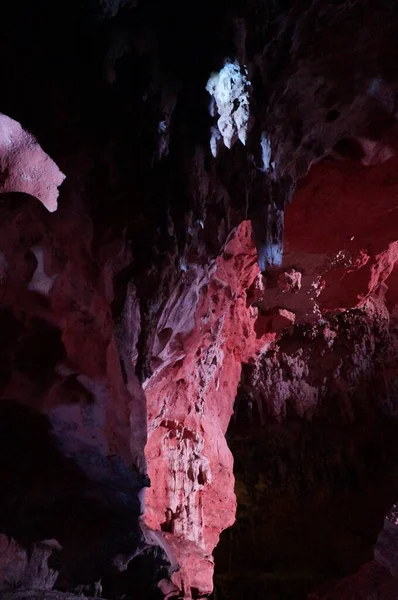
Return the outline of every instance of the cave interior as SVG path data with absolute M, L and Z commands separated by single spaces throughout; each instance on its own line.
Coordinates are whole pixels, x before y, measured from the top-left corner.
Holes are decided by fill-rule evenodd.
M 188 3 L 181 0 L 22 0 L 1 5 L 0 203 L 0 598 L 4 600 L 70 600 L 86 597 L 108 600 L 204 599 L 231 600 L 398 600 L 398 307 L 398 4 L 396 0 L 217 0 Z

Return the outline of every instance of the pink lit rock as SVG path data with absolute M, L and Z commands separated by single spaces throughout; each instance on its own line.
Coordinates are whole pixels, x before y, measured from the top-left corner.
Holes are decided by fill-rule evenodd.
M 278 286 L 280 290 L 285 292 L 289 291 L 294 293 L 299 291 L 301 287 L 301 278 L 302 276 L 300 272 L 293 269 L 288 269 L 282 272 L 278 277 Z
M 292 312 L 285 309 L 276 308 L 268 313 L 259 317 L 256 322 L 255 330 L 258 337 L 260 337 L 268 333 L 280 333 L 295 323 L 295 314 Z
M 234 523 L 236 504 L 234 490 L 233 459 L 224 437 L 233 411 L 233 406 L 243 364 L 273 342 L 276 334 L 268 332 L 258 337 L 254 330 L 259 311 L 248 302 L 248 288 L 258 287 L 259 271 L 250 224 L 244 221 L 230 237 L 223 254 L 208 267 L 189 272 L 164 309 L 159 330 L 168 333 L 157 343 L 156 370 L 145 386 L 148 404 L 148 439 L 146 453 L 152 485 L 146 495 L 146 519 L 149 526 L 169 532 L 169 542 L 175 546 L 175 553 L 181 563 L 184 593 L 188 594 L 189 588 L 197 588 L 202 595 L 209 594 L 212 586 L 213 563 L 211 555 L 222 531 Z
M 32 135 L 24 130 L 20 124 L 4 114 L 0 114 L 0 192 L 23 192 L 38 198 L 51 213 L 57 209 L 58 187 L 64 182 L 65 177 L 51 158 L 45 153 Z

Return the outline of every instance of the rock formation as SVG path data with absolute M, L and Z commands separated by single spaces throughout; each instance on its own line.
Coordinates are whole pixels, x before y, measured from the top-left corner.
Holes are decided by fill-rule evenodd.
M 312 0 L 184 3 L 180 0 L 78 0 L 54 2 L 40 0 L 2 6 L 0 138 L 0 595 L 7 600 L 68 600 L 79 595 L 115 600 L 210 597 L 225 598 L 398 598 L 397 470 L 398 258 L 398 156 L 397 6 L 394 0 L 380 2 Z

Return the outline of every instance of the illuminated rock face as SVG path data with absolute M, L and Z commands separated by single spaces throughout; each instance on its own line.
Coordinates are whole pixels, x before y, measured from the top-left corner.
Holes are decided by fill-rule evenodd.
M 276 452 L 296 454 L 296 433 L 290 432 L 292 418 L 324 429 L 325 449 L 303 458 L 279 465 L 288 480 L 306 470 L 311 481 L 331 477 L 333 468 L 345 478 L 344 472 L 372 469 L 360 454 L 370 452 L 378 437 L 396 437 L 394 392 L 396 356 L 394 271 L 396 260 L 397 229 L 389 216 L 396 203 L 396 159 L 370 169 L 353 163 L 326 162 L 314 167 L 300 187 L 285 215 L 285 255 L 281 267 L 263 278 L 254 264 L 251 238 L 243 224 L 210 271 L 186 278 L 164 309 L 153 359 L 156 370 L 145 386 L 149 410 L 149 436 L 147 454 L 153 487 L 147 493 L 147 520 L 153 526 L 190 540 L 210 554 L 222 529 L 232 521 L 235 509 L 231 475 L 231 457 L 223 439 L 240 379 L 236 425 L 231 426 L 230 437 L 237 462 L 238 498 L 244 506 L 246 500 L 240 491 L 246 477 L 274 477 L 267 471 L 280 457 L 255 464 L 244 460 L 249 448 L 266 456 L 270 449 L 259 444 L 258 435 L 269 436 L 275 426 L 287 440 Z M 355 511 L 360 531 L 362 520 L 372 519 L 366 544 L 354 539 L 355 552 L 340 557 L 342 574 L 370 554 L 378 526 L 368 504 L 365 511 L 356 509 L 357 496 L 354 492 L 351 500 L 341 498 L 347 511 L 340 515 L 340 530 L 325 524 L 321 512 L 315 519 L 312 548 L 307 554 L 297 547 L 299 569 L 313 561 L 320 573 L 339 550 L 339 543 L 350 543 L 349 523 Z M 382 512 L 395 497 L 387 482 L 393 466 L 375 451 L 374 461 L 381 461 L 378 482 L 370 480 L 361 484 Z M 284 554 L 275 547 L 283 541 L 268 528 L 270 518 L 282 525 L 267 505 L 274 501 L 271 493 L 256 492 L 257 510 L 265 512 L 256 525 L 264 536 L 271 535 L 270 550 L 282 562 Z M 314 497 L 307 497 L 308 506 L 302 516 L 302 528 L 309 527 L 318 494 L 330 494 L 337 481 L 314 484 Z M 264 554 L 253 539 L 235 556 L 238 562 L 252 561 L 252 548 L 260 569 Z M 201 568 L 203 591 L 210 588 L 212 564 L 209 560 L 207 569 Z M 286 521 L 296 518 L 295 495 L 285 493 L 291 512 Z M 242 442 L 234 442 L 234 431 L 242 437 L 239 421 L 249 417 Z M 190 548 L 191 575 L 198 572 Z M 323 502 L 325 511 L 334 512 L 328 497 Z M 340 452 L 352 454 L 347 463 L 338 457 Z M 334 434 L 340 438 L 330 457 Z M 340 426 L 347 430 L 347 438 L 336 432 Z M 282 474 L 276 480 L 283 491 L 284 479 Z M 307 444 L 316 444 L 309 431 Z M 322 550 L 326 537 L 331 550 Z M 241 379 L 241 363 L 247 363 Z M 388 430 L 383 430 L 386 417 L 389 422 Z M 375 238 L 374 231 L 380 227 L 381 234 Z M 211 448 L 216 439 L 217 455 Z M 290 532 L 285 539 L 291 545 Z M 388 179 L 389 189 L 382 188 Z
M 222 532 L 235 522 L 234 467 L 239 508 L 237 525 L 220 544 L 218 573 L 235 574 L 228 597 L 265 597 L 280 571 L 288 578 L 311 567 L 316 574 L 304 586 L 350 574 L 370 559 L 378 533 L 375 561 L 327 593 L 363 585 L 386 599 L 395 585 L 395 530 L 381 530 L 384 516 L 396 500 L 395 482 L 397 341 L 396 337 L 398 236 L 395 221 L 397 190 L 397 18 L 394 3 L 313 1 L 285 7 L 283 2 L 186 3 L 115 0 L 96 2 L 9 3 L 2 13 L 0 149 L 0 558 L 1 594 L 66 598 L 79 593 L 115 600 L 137 598 L 207 597 L 213 588 L 213 552 Z M 266 569 L 267 576 L 253 581 L 253 568 Z
M 53 161 L 41 148 L 33 136 L 23 130 L 20 124 L 5 115 L 0 114 L 0 170 L 2 174 L 0 188 L 1 192 L 23 192 L 37 197 L 50 212 L 54 212 L 57 208 L 58 188 L 65 178 Z
M 235 509 L 230 454 L 222 440 L 229 420 L 243 361 L 247 364 L 241 384 L 235 425 L 230 429 L 240 435 L 239 421 L 244 413 L 251 411 L 243 442 L 234 443 L 239 491 L 246 476 L 272 477 L 266 470 L 275 466 L 250 465 L 244 444 L 267 455 L 269 448 L 259 449 L 258 435 L 268 436 L 276 426 L 289 441 L 277 451 L 297 453 L 290 415 L 306 423 L 331 420 L 324 433 L 325 453 L 333 446 L 333 435 L 339 436 L 332 423 L 340 420 L 347 433 L 327 459 L 318 448 L 319 460 L 309 455 L 307 464 L 294 460 L 280 467 L 288 480 L 307 468 L 310 477 L 329 477 L 326 470 L 367 470 L 370 466 L 362 463 L 361 450 L 343 449 L 352 443 L 368 454 L 378 435 L 396 437 L 394 393 L 396 356 L 394 267 L 397 232 L 394 221 L 387 217 L 395 207 L 396 189 L 395 185 L 396 159 L 370 169 L 352 163 L 326 162 L 314 167 L 296 194 L 286 214 L 284 262 L 280 268 L 262 278 L 254 264 L 251 238 L 242 225 L 210 271 L 187 278 L 163 310 L 153 359 L 156 370 L 145 386 L 149 410 L 149 436 L 147 454 L 153 487 L 146 493 L 148 523 L 191 541 L 210 554 L 221 530 L 232 521 Z M 350 534 L 343 531 L 355 510 L 358 526 L 371 515 L 354 507 L 358 497 L 354 493 L 352 503 L 345 498 L 346 513 L 341 516 L 341 532 L 323 523 L 322 513 L 315 519 L 313 549 L 302 556 L 301 568 L 316 555 L 320 572 L 341 543 L 349 543 Z M 367 494 L 383 512 L 395 496 L 386 484 L 369 480 Z M 356 543 L 356 550 L 348 557 L 340 557 L 342 574 L 371 552 L 372 542 Z M 237 554 L 237 560 L 251 560 L 251 545 L 261 565 L 261 550 L 253 540 Z M 327 485 L 319 483 L 308 503 L 308 520 L 315 509 L 315 495 L 331 493 Z M 380 477 L 390 478 L 392 465 L 376 452 L 374 460 L 380 462 Z M 207 569 L 201 568 L 203 591 L 211 586 L 212 563 L 209 559 Z M 271 494 L 257 493 L 258 511 L 274 500 Z M 265 521 L 273 518 L 277 524 L 280 518 L 264 507 Z M 377 533 L 377 520 L 372 517 L 369 538 Z M 269 527 L 260 518 L 257 525 L 266 537 Z M 338 457 L 339 451 L 353 453 L 346 463 Z M 325 535 L 331 547 L 321 558 Z M 273 532 L 270 547 L 282 543 Z M 192 548 L 189 559 L 192 573 L 198 574 L 192 561 Z M 303 528 L 308 527 L 306 513 L 301 515 Z M 328 499 L 323 501 L 325 510 L 333 511 Z M 217 440 L 217 455 L 213 454 L 212 440 Z M 291 504 L 289 520 L 298 508 Z M 389 422 L 388 431 L 383 431 L 386 415 Z M 375 226 L 383 232 L 374 239 Z M 308 445 L 317 444 L 308 433 Z M 245 497 L 239 492 L 238 499 L 245 505 Z M 295 499 L 287 494 L 286 501 L 293 503 Z M 380 381 L 389 391 L 380 391 Z M 211 339 L 211 353 L 205 344 Z M 382 185 L 389 180 L 388 192 Z M 307 226 L 317 234 L 308 234 Z M 208 400 L 203 402 L 203 389 Z
M 167 342 L 153 358 L 159 365 L 145 387 L 148 405 L 148 440 L 146 451 L 152 485 L 146 496 L 146 519 L 151 526 L 169 531 L 179 538 L 189 540 L 196 545 L 199 557 L 204 549 L 208 556 L 207 568 L 196 564 L 190 555 L 189 586 L 200 589 L 202 593 L 211 592 L 213 564 L 211 555 L 222 530 L 234 523 L 236 503 L 234 491 L 233 460 L 225 440 L 225 434 L 232 413 L 243 362 L 268 347 L 274 336 L 268 333 L 257 337 L 255 330 L 259 310 L 251 305 L 249 293 L 256 283 L 259 273 L 250 226 L 246 221 L 232 234 L 221 255 L 207 269 L 199 269 L 194 275 L 183 277 L 177 292 L 166 305 L 161 320 L 162 327 L 158 335 L 159 342 L 167 331 Z M 183 565 L 186 558 L 183 551 L 179 557 Z M 199 579 L 200 585 L 190 581 Z
M 396 206 L 396 158 L 368 169 L 353 163 L 327 161 L 314 166 L 296 193 L 285 217 L 285 252 L 282 266 L 265 277 L 263 296 L 256 301 L 267 324 L 276 307 L 296 316 L 269 349 L 245 366 L 227 438 L 234 456 L 238 510 L 236 527 L 223 536 L 216 554 L 216 584 L 220 595 L 250 593 L 254 599 L 268 593 L 282 595 L 294 592 L 303 599 L 311 588 L 320 588 L 309 598 L 396 597 L 395 575 L 397 544 L 395 513 L 396 490 L 393 482 L 396 478 L 395 453 L 397 434 L 397 290 L 395 281 L 397 229 L 391 216 Z M 318 581 L 338 579 L 342 582 L 319 587 Z M 373 553 L 377 561 L 358 568 L 372 559 Z M 386 512 L 385 529 L 380 533 Z M 343 577 L 358 570 L 356 576 Z

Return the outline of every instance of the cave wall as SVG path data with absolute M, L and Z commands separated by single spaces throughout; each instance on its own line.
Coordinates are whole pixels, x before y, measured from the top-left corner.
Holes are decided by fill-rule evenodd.
M 285 218 L 285 251 L 282 268 L 265 278 L 264 296 L 257 301 L 262 319 L 273 324 L 275 304 L 294 315 L 296 320 L 286 323 L 277 343 L 244 366 L 227 439 L 234 456 L 238 509 L 236 526 L 224 534 L 216 555 L 216 591 L 219 598 L 248 593 L 253 597 L 304 598 L 317 586 L 321 591 L 314 598 L 370 597 L 395 597 L 397 587 L 386 570 L 374 564 L 363 567 L 356 576 L 327 593 L 320 586 L 321 582 L 345 577 L 372 560 L 375 544 L 377 561 L 393 572 L 396 561 L 396 525 L 378 535 L 397 494 L 397 473 L 394 450 L 397 438 L 397 413 L 396 230 L 394 217 L 396 193 L 396 158 L 369 169 L 354 163 L 328 161 L 314 166 L 297 191 Z
M 0 75 L 3 83 L 0 126 L 1 332 L 1 528 L 8 545 L 1 562 L 2 587 L 102 593 L 106 597 L 207 597 L 212 590 L 213 551 L 222 531 L 235 521 L 233 458 L 224 436 L 235 408 L 227 439 L 235 455 L 238 499 L 238 547 L 228 542 L 228 570 L 221 549 L 220 570 L 228 573 L 261 549 L 261 539 L 269 535 L 271 562 L 300 570 L 308 560 L 316 571 L 307 580 L 346 575 L 368 559 L 372 540 L 395 493 L 392 454 L 395 436 L 395 230 L 397 77 L 395 72 L 397 19 L 395 2 L 215 2 L 189 6 L 179 1 L 38 2 L 9 4 L 3 8 Z M 356 520 L 371 519 L 365 541 L 345 529 L 359 493 L 356 484 L 370 500 Z M 302 560 L 288 562 L 268 524 L 279 531 L 281 493 L 288 513 L 286 546 Z M 336 536 L 321 517 L 314 523 L 310 516 L 314 503 L 341 524 Z M 308 523 L 315 539 L 305 553 L 296 540 Z M 334 514 L 333 494 L 349 493 L 344 515 Z M 325 568 L 350 539 L 358 549 Z M 321 535 L 330 535 L 330 550 L 320 552 Z M 258 536 L 247 535 L 256 515 Z M 296 506 L 305 498 L 308 515 Z M 290 525 L 299 511 L 299 526 Z

